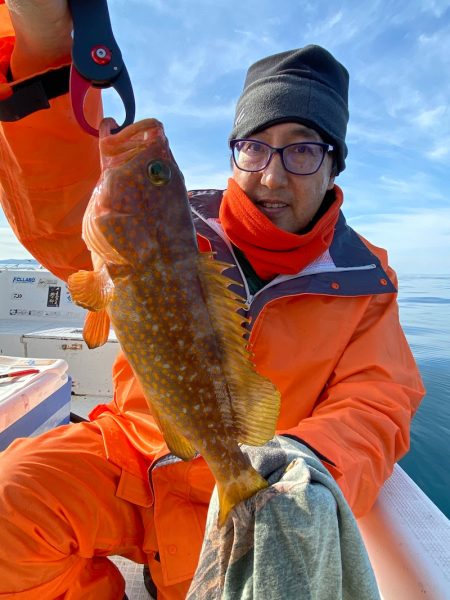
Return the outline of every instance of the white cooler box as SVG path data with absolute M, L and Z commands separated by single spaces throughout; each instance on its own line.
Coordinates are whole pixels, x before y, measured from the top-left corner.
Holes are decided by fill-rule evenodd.
M 0 374 L 31 369 L 38 369 L 39 373 L 10 378 L 0 378 L 0 450 L 5 449 L 15 438 L 34 436 L 62 424 L 68 424 L 70 420 L 71 386 L 67 362 L 61 359 L 23 358 L 7 356 L 0 356 Z
M 119 345 L 112 329 L 107 344 L 94 350 L 89 350 L 82 337 L 82 330 L 86 311 L 72 302 L 66 283 L 44 269 L 12 269 L 0 270 L 0 355 L 62 359 L 68 363 L 74 394 L 78 396 L 101 397 L 108 401 L 113 395 L 112 374 L 112 365 L 119 350 Z

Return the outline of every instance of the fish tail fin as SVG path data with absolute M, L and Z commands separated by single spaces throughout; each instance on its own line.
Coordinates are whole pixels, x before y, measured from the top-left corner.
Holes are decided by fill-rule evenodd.
M 239 474 L 239 476 L 231 481 L 225 484 L 217 482 L 219 505 L 219 525 L 223 526 L 231 510 L 239 503 L 251 497 L 259 491 L 269 487 L 268 483 L 254 468 L 250 466 Z

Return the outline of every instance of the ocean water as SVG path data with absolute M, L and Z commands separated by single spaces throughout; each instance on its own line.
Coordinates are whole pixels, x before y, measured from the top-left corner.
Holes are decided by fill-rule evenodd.
M 400 319 L 423 378 L 427 393 L 414 418 L 411 431 L 411 449 L 399 464 L 440 509 L 450 519 L 450 275 L 433 276 L 429 275 L 399 276 L 399 297 Z

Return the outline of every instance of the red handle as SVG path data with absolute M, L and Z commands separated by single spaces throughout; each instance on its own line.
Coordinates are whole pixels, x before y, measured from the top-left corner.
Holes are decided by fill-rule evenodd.
M 16 377 L 25 375 L 36 374 L 40 372 L 38 369 L 28 369 L 24 370 L 16 371 L 8 373 L 0 374 L 0 378 Z

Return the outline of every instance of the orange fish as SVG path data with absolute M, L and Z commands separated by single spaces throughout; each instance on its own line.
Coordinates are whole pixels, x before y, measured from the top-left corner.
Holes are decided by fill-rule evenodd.
M 199 253 L 183 176 L 172 155 L 161 123 L 151 118 L 131 125 L 113 136 L 110 131 L 115 125 L 112 119 L 104 119 L 100 129 L 101 177 L 94 191 L 83 220 L 83 237 L 92 254 L 94 270 L 75 273 L 69 279 L 69 288 L 74 301 L 89 310 L 84 327 L 84 337 L 89 347 L 97 347 L 107 340 L 111 321 L 119 342 L 143 389 L 147 402 L 171 452 L 186 461 L 200 453 L 209 465 L 217 483 L 220 507 L 219 521 L 223 524 L 232 507 L 267 486 L 267 481 L 251 466 L 238 444 L 262 445 L 274 436 L 279 410 L 280 395 L 271 382 L 255 372 L 244 338 L 243 318 L 236 312 L 245 305 L 227 287 L 232 282 L 221 273 L 231 266 L 214 260 L 211 253 Z

